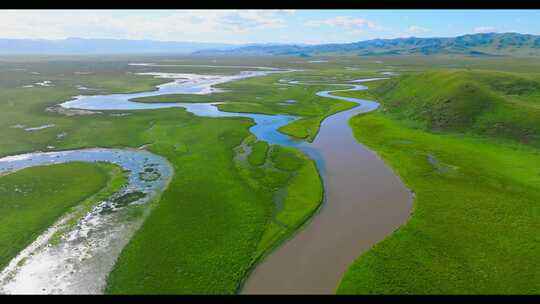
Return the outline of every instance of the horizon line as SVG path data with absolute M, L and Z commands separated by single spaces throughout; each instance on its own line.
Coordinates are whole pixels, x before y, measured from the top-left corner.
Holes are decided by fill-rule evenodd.
M 376 38 L 361 40 L 357 40 L 346 42 L 317 43 L 297 42 L 250 42 L 242 43 L 220 42 L 204 41 L 170 40 L 146 39 L 114 38 L 96 38 L 74 37 L 68 37 L 55 39 L 47 38 L 18 38 L 0 37 L 0 40 L 19 40 L 42 41 L 63 41 L 72 39 L 89 40 L 101 40 L 146 41 L 168 43 L 184 43 L 219 44 L 240 46 L 251 45 L 271 44 L 290 45 L 310 45 L 341 44 L 345 44 L 362 42 L 376 40 L 389 40 L 400 39 L 417 38 L 422 39 L 445 38 L 454 38 L 463 36 L 474 35 L 497 34 L 515 34 L 535 36 L 540 36 L 535 34 L 515 32 L 487 32 L 485 33 L 470 33 L 453 36 L 440 36 L 420 37 L 412 35 L 410 36 L 403 36 L 391 38 Z

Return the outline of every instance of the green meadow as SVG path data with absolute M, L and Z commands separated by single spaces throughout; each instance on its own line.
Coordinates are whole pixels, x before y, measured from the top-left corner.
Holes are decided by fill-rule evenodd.
M 354 261 L 337 289 L 338 293 L 538 293 L 538 209 L 540 181 L 539 125 L 540 79 L 537 60 L 440 56 L 378 57 L 341 56 L 317 65 L 299 57 L 268 57 L 220 58 L 219 64 L 262 66 L 303 69 L 292 73 L 279 73 L 217 85 L 224 91 L 206 95 L 171 95 L 136 100 L 140 102 L 229 102 L 218 106 L 225 111 L 296 115 L 302 118 L 279 129 L 285 134 L 311 142 L 316 136 L 323 118 L 351 107 L 355 104 L 315 96 L 316 91 L 335 88 L 329 82 L 381 76 L 380 72 L 391 70 L 400 74 L 398 78 L 368 84 L 371 90 L 338 94 L 379 100 L 382 107 L 376 112 L 352 118 L 351 125 L 358 140 L 377 152 L 416 195 L 413 214 L 406 224 Z M 213 74 L 235 74 L 239 69 L 203 67 L 148 67 L 127 65 L 134 62 L 152 62 L 166 64 L 207 64 L 215 58 L 147 56 L 27 57 L 0 57 L 0 157 L 35 151 L 50 151 L 96 147 L 116 148 L 141 147 L 166 158 L 173 166 L 175 175 L 141 227 L 124 249 L 108 278 L 107 294 L 235 294 L 257 263 L 300 229 L 321 206 L 324 190 L 314 162 L 298 150 L 258 141 L 248 130 L 254 123 L 248 118 L 201 118 L 179 108 L 132 111 L 105 111 L 88 115 L 64 115 L 46 109 L 80 94 L 107 94 L 145 91 L 169 80 L 134 74 L 142 71 Z M 117 167 L 101 164 L 73 163 L 26 169 L 0 177 L 0 227 L 0 268 L 61 216 L 73 210 L 87 210 L 95 201 L 115 191 L 126 181 Z M 323 81 L 327 84 L 288 86 L 279 80 Z M 55 126 L 29 132 L 15 126 L 35 127 L 47 124 Z M 50 87 L 22 87 L 46 80 L 52 81 Z M 79 90 L 80 85 L 94 90 Z
M 538 148 L 538 122 L 540 117 L 536 107 L 540 84 L 536 74 L 479 70 L 475 71 L 439 70 L 404 76 L 387 81 L 374 83 L 362 96 L 379 100 L 382 106 L 377 112 L 354 117 L 350 123 L 357 139 L 378 153 L 395 171 L 415 196 L 413 212 L 409 221 L 394 233 L 359 257 L 344 275 L 337 292 L 347 294 L 537 294 L 540 290 L 538 279 L 538 247 L 540 175 L 540 152 Z
M 58 220 L 61 216 L 70 211 L 76 212 L 78 207 L 86 205 L 91 206 L 101 200 L 94 194 L 102 192 L 107 189 L 120 173 L 117 167 L 107 164 L 93 164 L 74 162 L 70 163 L 47 166 L 40 166 L 28 168 L 9 174 L 0 177 L 0 269 L 7 266 L 8 262 L 45 230 Z
M 89 61 L 77 58 L 46 64 L 40 61 L 6 61 L 1 65 L 2 77 L 12 83 L 3 82 L 0 124 L 2 128 L 0 154 L 9 155 L 38 150 L 60 150 L 93 147 L 139 147 L 145 144 L 149 151 L 165 157 L 174 165 L 175 175 L 143 225 L 123 252 L 109 278 L 108 293 L 235 293 L 246 276 L 262 256 L 292 234 L 319 206 L 322 200 L 322 184 L 313 161 L 298 151 L 271 146 L 254 140 L 247 129 L 254 123 L 246 118 L 199 118 L 180 108 L 143 111 L 112 111 L 89 115 L 62 115 L 44 110 L 77 94 L 97 94 L 140 91 L 152 89 L 155 85 L 167 81 L 131 74 L 141 69 L 127 66 L 128 61 Z M 237 160 L 238 148 L 244 141 L 253 146 L 252 153 L 245 155 L 245 161 Z M 54 123 L 53 127 L 31 132 L 11 127 L 18 124 L 32 127 Z M 44 80 L 51 80 L 53 86 L 26 88 L 21 86 Z M 313 115 L 323 115 L 329 106 L 323 105 L 321 112 L 316 105 L 312 107 Z M 46 172 L 33 175 L 38 179 L 53 183 Z M 82 197 L 89 195 L 82 187 L 70 187 Z M 100 91 L 78 91 L 76 85 L 100 89 Z M 48 226 L 44 225 L 32 232 L 34 238 Z M 282 102 L 277 99 L 261 100 L 261 104 Z M 116 113 L 128 113 L 128 116 L 112 116 Z M 51 200 L 64 194 L 60 190 Z M 254 89 L 244 94 L 256 94 Z M 71 206 L 78 202 L 70 199 Z M 323 100 L 310 101 L 323 104 Z M 271 81 L 261 77 L 261 81 Z

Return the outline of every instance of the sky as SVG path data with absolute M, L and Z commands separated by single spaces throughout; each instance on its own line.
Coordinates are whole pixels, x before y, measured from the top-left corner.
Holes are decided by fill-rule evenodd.
M 515 32 L 531 34 L 540 34 L 540 10 L 385 10 L 0 10 L 0 38 L 51 39 L 62 39 L 71 37 L 88 38 L 141 39 L 168 41 L 214 42 L 238 44 L 253 43 L 307 43 L 307 44 L 352 42 L 378 38 L 417 37 L 450 37 L 466 34 L 489 32 Z

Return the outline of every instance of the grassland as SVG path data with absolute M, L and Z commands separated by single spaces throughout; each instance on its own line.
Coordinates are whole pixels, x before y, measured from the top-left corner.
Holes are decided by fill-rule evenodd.
M 248 160 L 251 165 L 256 166 L 260 166 L 264 164 L 267 158 L 269 148 L 267 143 L 263 141 L 257 141 L 257 142 L 253 144 L 252 152 L 248 155 Z
M 153 68 L 126 65 L 131 62 L 208 64 L 212 58 L 141 57 L 67 58 L 10 58 L 0 60 L 0 155 L 36 151 L 101 147 L 145 147 L 152 152 L 167 158 L 174 165 L 175 175 L 146 221 L 123 252 L 109 277 L 107 292 L 112 293 L 228 294 L 236 292 L 242 281 L 259 259 L 296 231 L 319 206 L 323 190 L 313 162 L 297 151 L 268 145 L 249 138 L 252 121 L 242 118 L 200 118 L 179 108 L 142 111 L 120 111 L 128 116 L 112 116 L 113 111 L 90 115 L 67 116 L 44 111 L 48 107 L 79 94 L 104 94 L 150 90 L 167 80 L 133 74 L 148 71 L 219 74 L 237 72 L 233 69 L 182 67 Z M 359 259 L 345 277 L 339 292 L 413 292 L 426 286 L 428 291 L 476 291 L 508 285 L 503 291 L 534 289 L 529 261 L 534 258 L 535 242 L 529 242 L 539 212 L 530 205 L 538 186 L 537 158 L 534 136 L 513 139 L 511 133 L 500 137 L 488 135 L 475 118 L 465 129 L 446 127 L 432 130 L 427 116 L 415 118 L 390 110 L 353 119 L 356 135 L 384 157 L 417 195 L 415 213 L 410 223 L 366 254 L 369 267 Z M 230 101 L 221 108 L 230 111 L 299 115 L 304 118 L 281 129 L 285 133 L 308 140 L 314 139 L 323 118 L 353 104 L 316 97 L 315 91 L 332 88 L 324 85 L 288 86 L 279 84 L 279 79 L 314 80 L 343 80 L 371 77 L 386 69 L 421 77 L 425 69 L 435 74 L 440 67 L 468 75 L 473 68 L 475 86 L 498 96 L 498 103 L 506 107 L 527 103 L 532 110 L 535 97 L 528 90 L 496 92 L 480 76 L 491 68 L 504 72 L 503 87 L 508 74 L 519 72 L 519 82 L 538 81 L 535 72 L 540 64 L 516 59 L 500 60 L 443 57 L 377 58 L 339 57 L 327 63 L 311 64 L 300 58 L 220 58 L 218 64 L 303 68 L 307 70 L 288 74 L 278 74 L 219 85 L 227 91 L 210 95 L 169 96 L 144 102 L 175 101 L 199 102 Z M 394 94 L 385 82 L 377 82 L 378 91 L 339 93 L 344 95 L 380 97 L 373 94 Z M 241 143 L 249 144 L 252 151 L 243 162 L 236 158 Z M 32 131 L 12 127 L 18 124 L 32 127 L 54 123 L 52 128 Z M 22 86 L 49 79 L 54 86 L 26 88 Z M 459 276 L 477 270 L 467 286 Z M 422 230 L 408 233 L 406 228 L 416 221 Z M 33 175 L 45 181 L 52 175 L 44 173 Z M 475 117 L 489 117 L 489 112 L 473 112 Z M 409 240 L 407 244 L 383 245 L 398 242 L 394 238 Z M 478 185 L 478 190 L 469 196 L 461 190 L 475 190 L 472 185 Z M 78 90 L 77 85 L 100 90 Z M 409 146 L 401 137 L 412 137 Z M 472 290 L 477 281 L 482 282 L 478 290 Z M 367 135 L 363 132 L 368 126 L 374 130 Z M 455 195 L 455 201 L 439 201 Z M 444 272 L 445 263 L 449 263 L 450 272 Z M 424 199 L 420 192 L 429 186 Z M 479 218 L 478 223 L 471 223 L 470 218 Z M 290 98 L 297 102 L 283 105 Z M 523 126 L 535 128 L 525 120 Z M 482 234 L 496 237 L 493 241 Z
M 312 212 L 321 202 L 320 190 L 312 193 L 312 189 L 322 189 L 315 166 L 308 160 L 295 154 L 283 157 L 301 162 L 302 166 L 296 170 L 295 183 L 289 184 L 290 173 L 273 170 L 272 166 L 266 168 L 252 167 L 245 168 L 233 162 L 234 150 L 248 134 L 247 127 L 251 125 L 247 119 L 203 119 L 191 117 L 187 123 L 180 125 L 176 123 L 161 128 L 154 126 L 152 134 L 167 134 L 168 138 L 153 145 L 151 151 L 164 155 L 175 164 L 176 174 L 161 201 L 123 252 L 109 278 L 108 293 L 158 294 L 163 293 L 206 293 L 225 294 L 234 292 L 249 270 L 260 249 L 260 239 L 271 227 L 275 203 L 274 194 L 276 189 L 287 186 L 301 193 L 300 197 L 290 197 L 286 203 L 293 210 L 303 214 Z M 182 149 L 165 148 L 172 137 Z M 296 224 L 294 216 L 286 211 L 282 213 L 293 217 L 292 224 Z M 311 209 L 303 208 L 306 201 Z M 181 117 L 180 113 L 176 113 L 176 118 Z M 240 123 L 244 128 L 237 128 Z
M 62 216 L 82 203 L 87 201 L 86 205 L 91 206 L 100 200 L 92 199 L 94 194 L 107 187 L 110 181 L 110 173 L 117 168 L 110 165 L 73 162 L 49 166 L 40 166 L 25 169 L 9 174 L 0 177 L 0 269 L 6 266 L 13 257 L 32 242 L 38 236 Z
M 127 172 L 122 167 L 110 163 L 98 162 L 96 165 L 107 172 L 108 176 L 108 181 L 105 187 L 104 187 L 78 204 L 76 207 L 69 211 L 70 216 L 68 220 L 58 227 L 57 231 L 53 234 L 49 240 L 49 244 L 58 244 L 65 233 L 70 231 L 74 226 L 78 224 L 80 219 L 84 217 L 96 204 L 105 200 L 118 191 L 124 186 L 128 184 L 128 179 Z
M 261 254 L 287 236 L 320 204 L 322 189 L 314 164 L 304 156 L 295 152 L 280 157 L 280 163 L 289 159 L 300 159 L 300 167 L 292 169 L 275 169 L 267 160 L 271 158 L 270 148 L 263 152 L 265 143 L 256 143 L 247 163 L 254 163 L 243 169 L 234 159 L 234 149 L 250 136 L 248 129 L 254 122 L 241 118 L 199 118 L 179 108 L 143 111 L 114 111 L 88 115 L 67 116 L 45 111 L 46 108 L 78 94 L 100 94 L 148 90 L 163 80 L 125 73 L 141 71 L 140 67 L 126 66 L 134 60 L 116 61 L 89 61 L 74 59 L 46 64 L 42 61 L 10 60 L 0 64 L 2 83 L 0 110 L 1 141 L 0 155 L 16 154 L 29 151 L 74 149 L 90 147 L 139 147 L 144 145 L 152 152 L 165 157 L 173 164 L 176 173 L 145 223 L 125 249 L 109 278 L 108 293 L 234 293 Z M 275 214 L 290 224 L 286 234 L 272 226 Z M 282 189 L 285 208 L 276 214 L 275 194 L 278 189 Z M 32 127 L 47 124 L 54 124 L 52 128 L 30 131 L 11 127 L 18 124 Z M 44 80 L 51 80 L 54 86 L 26 88 L 21 86 Z M 81 91 L 76 88 L 78 84 L 91 88 L 100 88 L 100 91 Z M 263 235 L 271 236 L 272 241 L 261 245 Z M 177 72 L 193 71 L 193 67 L 188 69 L 176 68 Z M 112 116 L 113 113 L 128 113 L 128 116 Z M 39 174 L 40 179 L 47 180 L 47 174 Z M 258 166 L 262 161 L 270 167 Z M 273 237 L 274 231 L 281 237 Z
M 384 101 L 382 110 L 398 119 L 407 120 L 416 124 L 423 129 L 437 131 L 448 131 L 486 135 L 496 138 L 504 138 L 536 145 L 540 145 L 540 107 L 540 82 L 533 76 L 514 73 L 466 71 L 458 70 L 444 70 L 400 77 L 386 82 L 378 87 L 373 93 L 379 98 Z
M 408 223 L 358 258 L 345 274 L 337 292 L 347 294 L 533 294 L 540 292 L 538 281 L 538 231 L 540 180 L 540 152 L 537 147 L 538 125 L 539 118 L 534 108 L 537 85 L 534 74 L 445 70 L 405 76 L 391 81 L 377 83 L 370 91 L 361 93 L 365 97 L 374 97 L 382 103 L 381 110 L 375 113 L 354 117 L 350 122 L 357 139 L 378 153 L 396 172 L 404 183 L 415 193 L 414 212 Z M 495 128 L 499 124 L 513 127 L 513 132 L 504 131 L 488 132 L 488 128 Z
M 264 161 L 260 162 L 258 157 L 249 158 L 260 153 L 264 146 L 260 140 L 250 143 L 252 150 L 248 157 L 248 163 L 237 163 L 243 178 L 256 190 L 264 189 L 269 193 L 273 193 L 274 204 L 269 212 L 271 216 L 268 220 L 267 227 L 259 242 L 257 250 L 252 262 L 253 267 L 267 254 L 284 240 L 294 234 L 317 210 L 322 203 L 323 195 L 322 181 L 318 175 L 315 163 L 300 151 L 290 148 L 274 145 L 268 147 Z

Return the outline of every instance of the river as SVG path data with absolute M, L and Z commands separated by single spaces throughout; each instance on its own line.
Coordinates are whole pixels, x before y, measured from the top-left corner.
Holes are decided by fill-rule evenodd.
M 315 160 L 324 182 L 325 198 L 319 212 L 293 237 L 264 258 L 245 282 L 241 292 L 248 294 L 333 294 L 345 270 L 362 252 L 391 233 L 407 220 L 412 206 L 412 196 L 388 166 L 374 153 L 355 140 L 348 124 L 349 119 L 358 114 L 374 110 L 378 106 L 377 102 L 348 97 L 334 96 L 331 92 L 362 90 L 367 89 L 358 83 L 377 79 L 366 79 L 328 85 L 346 86 L 346 89 L 329 90 L 316 93 L 321 97 L 344 100 L 357 103 L 357 107 L 327 117 L 322 123 L 318 134 L 312 144 L 293 139 L 277 131 L 280 127 L 300 118 L 289 115 L 272 115 L 224 112 L 219 110 L 216 103 L 143 103 L 131 102 L 133 98 L 174 94 L 208 94 L 218 91 L 213 85 L 230 81 L 276 73 L 287 73 L 295 70 L 271 70 L 244 71 L 237 75 L 227 76 L 148 72 L 139 74 L 174 80 L 159 86 L 153 91 L 125 94 L 95 95 L 81 95 L 61 104 L 63 108 L 89 110 L 144 110 L 162 108 L 182 107 L 196 115 L 206 117 L 247 117 L 256 121 L 250 130 L 258 139 L 300 149 Z M 295 81 L 288 81 L 288 85 L 311 85 Z

